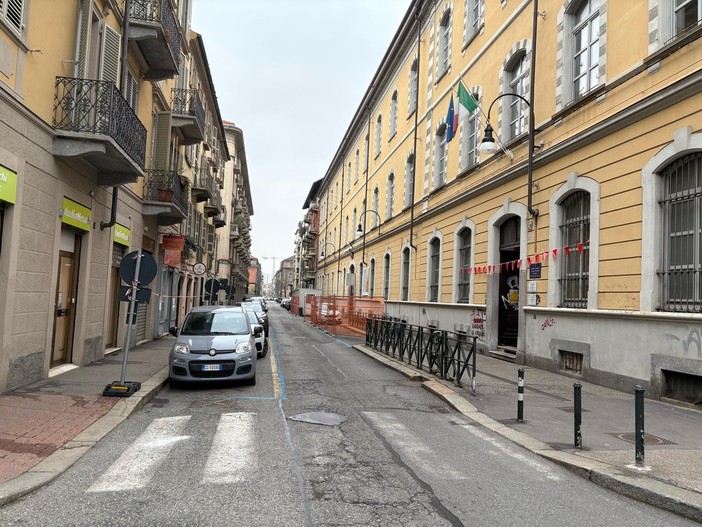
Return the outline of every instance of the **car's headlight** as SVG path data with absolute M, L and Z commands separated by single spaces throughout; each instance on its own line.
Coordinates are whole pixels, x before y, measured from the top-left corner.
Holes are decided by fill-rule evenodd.
M 244 342 L 239 344 L 238 344 L 235 351 L 239 354 L 247 353 L 251 352 L 251 347 L 249 343 L 248 342 Z
M 174 348 L 174 353 L 179 354 L 189 354 L 189 346 L 185 344 L 176 344 Z

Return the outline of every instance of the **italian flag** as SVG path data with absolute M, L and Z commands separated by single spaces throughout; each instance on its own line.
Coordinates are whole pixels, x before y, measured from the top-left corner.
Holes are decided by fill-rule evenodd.
M 463 120 L 478 107 L 478 104 L 470 93 L 465 87 L 461 81 L 459 83 L 457 92 L 458 106 L 458 110 L 454 116 L 453 130 L 455 135 L 458 129 L 458 124 Z

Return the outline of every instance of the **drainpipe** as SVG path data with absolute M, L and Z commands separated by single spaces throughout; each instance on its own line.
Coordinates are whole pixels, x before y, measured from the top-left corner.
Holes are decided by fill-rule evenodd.
M 124 18 L 122 28 L 121 72 L 120 85 L 120 91 L 126 98 L 128 65 L 128 41 L 129 27 L 131 4 L 131 0 L 125 0 L 124 7 Z M 111 227 L 116 223 L 116 218 L 118 202 L 119 186 L 113 187 L 110 222 L 100 221 L 100 227 L 101 231 Z
M 416 176 L 417 139 L 419 104 L 419 73 L 421 54 L 421 19 L 420 14 L 421 0 L 417 0 L 415 16 L 417 21 L 417 72 L 416 76 L 417 80 L 417 86 L 415 104 L 414 128 L 413 137 L 412 175 L 411 201 L 410 208 L 410 238 L 409 242 L 410 246 L 416 253 L 417 248 L 413 243 L 414 218 L 415 198 Z

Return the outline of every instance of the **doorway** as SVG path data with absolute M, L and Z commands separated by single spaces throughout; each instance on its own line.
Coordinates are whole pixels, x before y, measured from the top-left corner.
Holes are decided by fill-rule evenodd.
M 65 229 L 61 231 L 61 248 L 59 254 L 59 261 L 58 276 L 55 295 L 54 325 L 52 343 L 51 367 L 71 362 L 76 306 L 76 297 L 78 280 L 80 245 L 81 237 L 72 231 Z
M 499 262 L 498 313 L 498 346 L 504 347 L 507 351 L 516 353 L 520 302 L 519 280 L 520 268 L 516 263 L 520 257 L 520 237 L 521 221 L 519 217 L 513 216 L 503 223 L 500 228 Z

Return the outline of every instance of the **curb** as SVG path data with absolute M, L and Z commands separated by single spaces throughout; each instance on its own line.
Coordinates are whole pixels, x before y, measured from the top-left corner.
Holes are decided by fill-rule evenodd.
M 92 448 L 98 442 L 132 414 L 140 409 L 158 394 L 168 381 L 168 367 L 165 367 L 142 384 L 141 389 L 129 398 L 121 399 L 103 416 L 80 433 L 72 440 L 68 442 L 26 472 L 8 481 L 0 483 L 0 507 L 18 499 L 34 491 L 50 482 L 66 470 Z
M 383 355 L 362 345 L 355 345 L 353 348 L 412 379 L 420 381 L 424 389 L 437 396 L 463 415 L 486 428 L 541 457 L 566 468 L 600 486 L 628 497 L 674 513 L 697 522 L 702 522 L 702 495 L 648 477 L 626 472 L 601 462 L 590 460 L 565 452 L 555 450 L 545 443 L 526 434 L 502 424 L 480 412 L 466 399 L 433 375 L 429 377 L 397 360 Z

